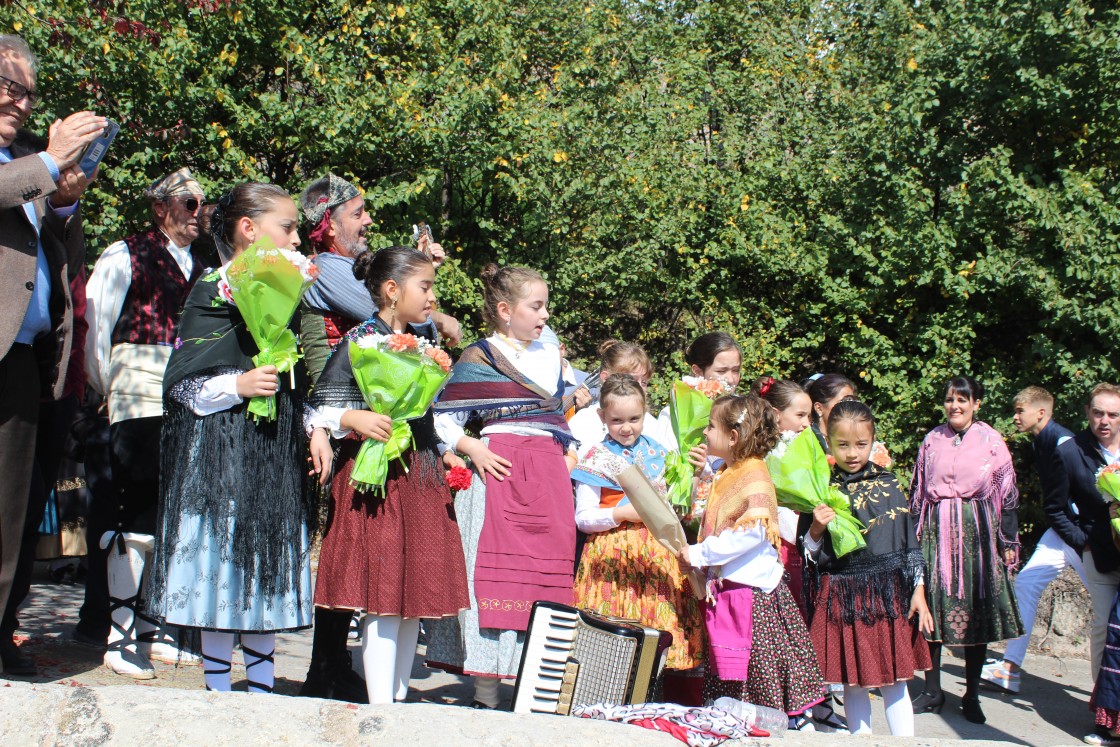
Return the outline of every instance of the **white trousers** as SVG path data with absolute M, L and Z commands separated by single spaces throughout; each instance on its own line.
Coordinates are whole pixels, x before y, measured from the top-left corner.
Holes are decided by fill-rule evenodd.
M 1107 634 L 1109 618 L 1120 581 L 1120 569 L 1101 574 L 1096 568 L 1090 550 L 1086 549 L 1082 557 L 1087 589 L 1090 595 L 1093 614 L 1091 633 L 1091 652 L 1092 676 L 1095 684 L 1100 668 Z
M 1003 659 L 1021 667 L 1029 644 L 1040 598 L 1049 584 L 1067 567 L 1072 567 L 1087 587 L 1086 575 L 1081 558 L 1075 550 L 1062 540 L 1054 529 L 1050 527 L 1042 536 L 1028 562 L 1015 578 L 1014 588 L 1025 633 L 1007 644 Z

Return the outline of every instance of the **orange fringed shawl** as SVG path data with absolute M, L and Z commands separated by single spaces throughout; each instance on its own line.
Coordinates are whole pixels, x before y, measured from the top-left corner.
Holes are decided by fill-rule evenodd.
M 747 528 L 760 521 L 766 532 L 767 539 L 777 550 L 781 543 L 777 511 L 776 493 L 764 461 L 760 458 L 748 458 L 735 465 L 729 465 L 718 475 L 712 489 L 711 497 L 705 510 L 699 540 L 719 534 L 728 529 Z

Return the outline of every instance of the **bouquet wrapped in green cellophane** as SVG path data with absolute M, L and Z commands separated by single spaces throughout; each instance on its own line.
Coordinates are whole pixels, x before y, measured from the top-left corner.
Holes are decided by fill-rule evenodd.
M 675 382 L 670 394 L 670 418 L 672 430 L 677 442 L 677 450 L 667 454 L 664 476 L 668 489 L 667 498 L 672 506 L 682 515 L 687 516 L 692 506 L 692 485 L 694 470 L 687 457 L 689 451 L 704 442 L 703 431 L 707 425 L 713 401 L 720 396 L 731 392 L 731 388 L 723 380 L 684 377 L 682 381 Z
M 812 512 L 817 505 L 826 504 L 835 511 L 836 517 L 827 525 L 835 554 L 838 558 L 866 546 L 862 531 L 864 525 L 851 514 L 848 498 L 835 486 L 830 485 L 831 468 L 827 457 L 811 429 L 806 429 L 796 436 L 783 451 L 777 449 L 766 457 L 766 461 L 776 492 L 779 505 L 798 512 Z
M 368 438 L 359 450 L 350 478 L 351 485 L 360 490 L 384 489 L 390 459 L 401 459 L 404 452 L 412 446 L 412 432 L 408 420 L 423 416 L 450 378 L 451 361 L 446 352 L 422 338 L 409 334 L 380 335 L 371 333 L 349 343 L 350 360 L 355 380 L 370 410 L 388 416 L 393 420 L 391 435 L 387 443 Z
M 1097 474 L 1096 484 L 1101 493 L 1113 502 L 1120 503 L 1120 462 L 1100 468 Z M 1115 532 L 1120 536 L 1120 518 L 1115 518 L 1110 521 Z
M 296 336 L 288 326 L 303 294 L 317 276 L 317 269 L 309 258 L 296 251 L 276 248 L 272 241 L 265 237 L 255 242 L 232 260 L 224 272 L 228 291 L 259 351 L 253 358 L 254 366 L 275 365 L 279 374 L 289 373 L 301 357 Z M 257 420 L 274 420 L 277 414 L 275 395 L 252 397 L 246 415 Z

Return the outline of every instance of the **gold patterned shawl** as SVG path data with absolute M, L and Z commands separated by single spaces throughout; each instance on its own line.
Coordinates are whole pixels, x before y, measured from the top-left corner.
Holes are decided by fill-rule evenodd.
M 719 534 L 727 529 L 747 528 L 760 521 L 766 532 L 767 540 L 776 548 L 780 547 L 780 539 L 775 490 L 765 463 L 761 458 L 748 458 L 733 466 L 729 465 L 718 475 L 712 489 L 712 495 L 705 510 L 699 540 Z

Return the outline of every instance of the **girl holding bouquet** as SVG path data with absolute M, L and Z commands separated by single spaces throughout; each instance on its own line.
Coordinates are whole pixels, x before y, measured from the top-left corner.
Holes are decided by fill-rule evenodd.
M 694 379 L 719 380 L 726 384 L 729 392 L 733 392 L 738 386 L 741 380 L 742 357 L 740 347 L 731 335 L 725 332 L 710 332 L 697 337 L 688 347 L 685 352 L 685 360 L 690 368 L 690 374 Z M 666 446 L 671 449 L 679 448 L 674 435 L 670 415 L 670 409 L 667 405 L 658 416 L 660 431 L 664 437 Z M 702 443 L 699 448 L 691 451 L 690 456 L 695 461 L 706 454 Z
M 832 407 L 826 432 L 837 464 L 831 481 L 849 498 L 850 511 L 865 527 L 866 547 L 837 557 L 827 527 L 837 514 L 825 503 L 802 515 L 799 534 L 809 561 L 806 605 L 813 645 L 826 682 L 844 684 L 847 722 L 852 734 L 871 734 L 870 688 L 879 688 L 884 701 L 888 725 L 893 736 L 914 736 L 913 711 L 905 683 L 919 670 L 931 668 L 929 650 L 921 632 L 932 632 L 933 624 L 925 599 L 924 562 L 907 504 L 907 497 L 894 474 L 869 460 L 875 436 L 874 416 L 864 403 L 847 399 Z
M 714 402 L 705 434 L 710 455 L 723 459 L 726 465 L 717 476 L 701 527 L 700 542 L 683 550 L 679 557 L 683 566 L 708 569 L 709 597 L 704 616 L 710 643 L 705 698 L 708 702 L 724 695 L 758 705 L 773 707 L 796 718 L 824 699 L 824 689 L 806 626 L 783 578 L 784 572 L 778 550 L 780 544 L 776 495 L 764 459 L 778 441 L 777 421 L 773 409 L 758 397 L 728 395 Z
M 441 454 L 431 411 L 425 405 L 438 391 L 438 384 L 421 393 L 423 366 L 451 365 L 444 352 L 419 345 L 435 302 L 433 262 L 422 253 L 410 247 L 396 246 L 359 255 L 352 270 L 380 306 L 375 316 L 346 333 L 328 361 L 311 395 L 312 458 L 316 463 L 330 465 L 332 457 L 330 435 L 342 440 L 331 492 L 333 500 L 321 549 L 314 603 L 323 608 L 363 611 L 362 656 L 370 704 L 402 701 L 407 694 L 421 618 L 453 616 L 468 605 L 462 547 L 443 468 L 463 465 L 452 453 Z M 373 384 L 402 398 L 423 394 L 426 413 L 408 423 L 402 456 L 389 462 L 382 484 L 371 484 L 358 477 L 364 440 L 390 443 L 396 436 L 392 417 L 370 409 L 363 387 L 364 372 L 355 370 L 355 354 L 372 369 Z M 408 355 L 415 348 L 418 365 L 406 370 L 392 369 L 392 350 Z M 362 348 L 377 335 L 387 336 L 385 357 L 363 355 Z M 379 408 L 390 409 L 392 403 L 378 403 Z
M 608 432 L 606 437 L 588 450 L 571 476 L 576 483 L 576 526 L 590 536 L 575 581 L 575 606 L 602 614 L 634 620 L 673 634 L 666 665 L 665 700 L 686 705 L 702 705 L 701 677 L 689 674 L 703 663 L 703 620 L 691 586 L 672 554 L 653 537 L 613 477 L 620 461 L 637 465 L 663 494 L 666 449 L 643 432 L 647 411 L 645 389 L 629 374 L 613 374 L 603 383 L 597 413 Z
M 757 379 L 751 387 L 751 393 L 761 398 L 773 408 L 777 419 L 780 437 L 775 449 L 780 451 L 795 436 L 809 427 L 812 404 L 810 397 L 800 385 L 793 381 L 776 379 L 768 376 Z M 780 532 L 782 540 L 780 551 L 782 561 L 789 575 L 787 582 L 796 602 L 802 606 L 802 560 L 796 545 L 799 514 L 791 509 L 779 506 L 778 511 Z
M 574 444 L 564 416 L 567 408 L 559 347 L 539 340 L 548 318 L 548 287 L 539 274 L 527 268 L 487 266 L 483 271 L 484 300 L 483 315 L 493 334 L 467 347 L 436 407 L 436 427 L 442 442 L 470 458 L 477 473 L 470 488 L 456 494 L 455 507 L 466 556 L 470 607 L 458 616 L 427 625 L 429 665 L 476 676 L 474 706 L 494 709 L 500 704 L 499 678 L 516 676 L 532 603 L 542 600 L 572 605 L 575 540 L 574 497 L 569 473 L 576 460 Z M 467 434 L 468 425 L 478 436 Z
M 915 517 L 928 571 L 927 593 L 935 630 L 928 636 L 932 663 L 923 692 L 914 702 L 915 713 L 940 712 L 946 698 L 940 686 L 940 657 L 942 644 L 964 646 L 966 691 L 961 703 L 964 717 L 977 724 L 986 721 L 979 700 L 980 678 L 988 643 L 1017 638 L 1023 631 L 1009 571 L 1017 565 L 1019 543 L 1017 519 L 1018 495 L 1016 476 L 1009 451 L 1000 433 L 976 418 L 984 390 L 972 377 L 961 376 L 951 379 L 945 390 L 944 407 L 948 422 L 929 431 L 920 447 L 910 487 L 910 511 Z
M 200 279 L 188 297 L 164 380 L 165 415 L 162 435 L 161 494 L 152 574 L 146 592 L 150 612 L 170 624 L 200 629 L 206 689 L 229 691 L 234 635 L 240 634 L 249 692 L 271 692 L 275 633 L 308 628 L 312 622 L 308 508 L 304 469 L 307 446 L 302 423 L 304 372 L 301 362 L 282 376 L 276 364 L 257 365 L 262 351 L 255 340 L 259 307 L 242 296 L 240 308 L 231 290 L 240 277 L 263 275 L 288 278 L 288 293 L 261 281 L 258 296 L 294 312 L 305 284 L 295 264 L 305 261 L 293 248 L 299 245 L 297 210 L 287 192 L 273 185 L 246 182 L 221 197 L 211 220 L 211 233 L 223 261 L 222 269 Z M 252 272 L 236 261 L 260 238 L 281 250 L 252 248 Z M 273 418 L 250 417 L 257 401 L 273 412 Z

